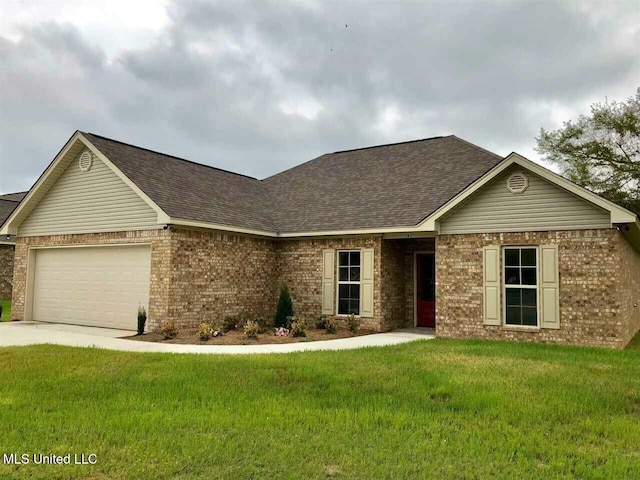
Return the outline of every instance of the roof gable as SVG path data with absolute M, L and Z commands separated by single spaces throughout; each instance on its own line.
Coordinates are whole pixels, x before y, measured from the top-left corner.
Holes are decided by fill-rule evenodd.
M 158 217 L 155 211 L 141 198 L 110 168 L 100 158 L 94 158 L 89 170 L 82 171 L 76 159 L 70 162 L 18 228 L 18 236 L 34 236 L 79 233 L 88 233 L 152 228 L 157 226 Z
M 561 230 L 585 228 L 611 228 L 611 222 L 609 212 L 518 165 L 514 164 L 495 177 L 445 216 L 439 220 L 439 232 L 445 234 Z M 510 191 L 508 184 L 512 178 L 522 179 L 523 191 Z
M 0 235 L 16 235 L 19 227 L 39 204 L 71 163 L 75 160 L 82 151 L 88 149 L 99 159 L 103 162 L 109 171 L 113 173 L 129 188 L 136 194 L 155 212 L 157 223 L 166 223 L 169 217 L 155 204 L 141 192 L 139 188 L 121 172 L 92 145 L 80 132 L 76 131 L 63 147 L 16 208 L 1 226 Z

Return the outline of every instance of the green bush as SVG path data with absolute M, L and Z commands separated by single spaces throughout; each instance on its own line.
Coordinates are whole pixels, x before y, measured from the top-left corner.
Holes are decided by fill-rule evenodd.
M 239 322 L 237 317 L 233 316 L 228 316 L 224 318 L 222 326 L 225 332 L 236 330 L 239 326 Z
M 307 328 L 306 323 L 304 319 L 298 319 L 295 317 L 290 317 L 293 319 L 291 323 L 290 330 L 290 334 L 294 337 L 307 337 L 306 328 Z
M 140 305 L 138 308 L 137 319 L 137 334 L 139 335 L 143 335 L 144 333 L 146 323 L 147 319 L 147 314 L 146 310 L 144 306 Z M 1 316 L 1 305 L 0 307 L 0 318 Z
M 337 326 L 336 321 L 334 317 L 326 317 L 324 323 L 325 321 L 325 333 L 330 334 L 335 334 L 337 331 Z
M 257 339 L 260 329 L 260 327 L 257 322 L 249 320 L 250 321 L 247 321 L 243 328 L 244 334 L 246 338 L 251 339 Z
M 173 320 L 163 320 L 161 327 L 161 332 L 165 340 L 171 339 L 175 338 L 178 334 L 178 328 Z
M 259 317 L 255 320 L 258 325 L 259 325 L 261 334 L 272 330 L 273 326 L 272 322 L 263 317 Z
M 293 310 L 293 306 L 292 301 L 289 290 L 286 284 L 282 286 L 278 303 L 277 310 L 274 320 L 274 327 L 287 327 L 287 317 L 291 317 L 294 315 Z
M 352 314 L 348 316 L 347 322 L 347 326 L 349 331 L 353 333 L 355 333 L 359 330 L 360 326 L 360 318 L 355 315 Z
M 200 340 L 205 341 L 209 340 L 212 337 L 214 330 L 211 324 L 207 322 L 204 322 L 200 324 L 198 331 L 198 336 Z
M 315 324 L 316 328 L 319 329 L 324 329 L 326 328 L 326 324 L 325 324 L 327 316 L 328 315 L 321 315 L 317 320 Z

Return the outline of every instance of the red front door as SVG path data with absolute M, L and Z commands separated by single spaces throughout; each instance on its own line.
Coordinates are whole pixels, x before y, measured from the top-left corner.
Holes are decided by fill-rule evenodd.
M 416 326 L 421 327 L 435 327 L 435 256 L 432 252 L 425 254 L 416 254 L 416 305 L 417 309 L 416 320 Z

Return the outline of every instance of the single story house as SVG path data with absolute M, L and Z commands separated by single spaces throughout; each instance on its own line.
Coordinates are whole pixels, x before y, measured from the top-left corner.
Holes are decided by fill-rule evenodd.
M 12 239 L 0 238 L 0 300 L 11 300 L 12 296 L 13 270 L 13 264 L 15 243 Z M 6 220 L 24 197 L 27 192 L 13 193 L 0 195 L 0 225 Z
M 321 315 L 359 315 L 364 326 L 380 331 L 412 326 L 434 327 L 437 337 L 508 339 L 623 348 L 640 328 L 640 222 L 637 215 L 514 153 L 504 158 L 452 135 L 326 154 L 262 181 L 77 130 L 0 229 L 1 237 L 15 242 L 12 318 L 134 329 L 139 304 L 148 308 L 149 328 L 155 329 L 167 318 L 184 328 L 234 315 L 246 318 L 274 315 L 280 285 L 289 285 L 296 314 L 312 320 Z

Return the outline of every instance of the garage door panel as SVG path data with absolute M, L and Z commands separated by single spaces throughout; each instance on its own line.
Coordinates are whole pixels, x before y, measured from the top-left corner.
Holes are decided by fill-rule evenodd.
M 121 247 L 90 247 L 47 249 L 37 250 L 36 255 L 33 294 L 33 320 L 128 329 L 135 329 L 138 304 L 148 306 L 150 270 L 150 246 L 123 246 Z

